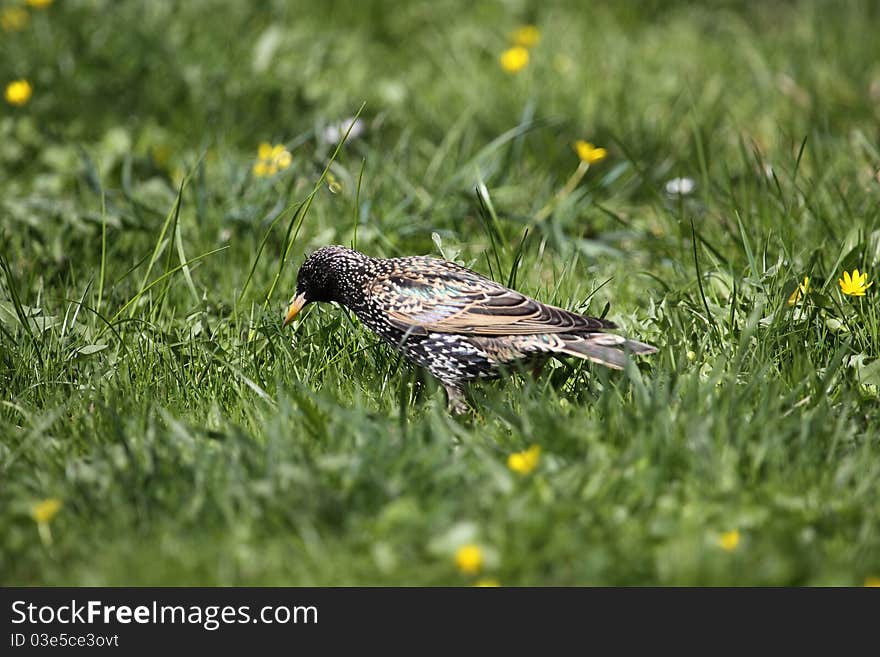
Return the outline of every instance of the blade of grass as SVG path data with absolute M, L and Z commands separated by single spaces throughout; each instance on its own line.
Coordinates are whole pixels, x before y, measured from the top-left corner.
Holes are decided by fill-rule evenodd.
M 358 177 L 353 214 L 353 233 L 352 248 L 357 249 L 357 238 L 360 215 L 360 198 L 363 176 L 366 164 L 366 158 L 363 157 Z
M 160 255 L 166 238 L 165 237 L 172 223 L 176 221 L 180 211 L 182 199 L 182 194 L 186 180 L 185 178 L 180 185 L 174 202 L 164 221 L 142 280 L 139 291 L 134 298 L 140 298 L 146 290 L 147 282 L 154 266 Z M 131 316 L 133 316 L 136 308 L 131 308 Z
M 702 273 L 700 268 L 698 255 L 696 233 L 692 215 L 690 220 L 692 231 L 692 242 L 693 254 L 696 272 L 696 276 L 700 295 L 702 302 L 707 314 L 707 320 L 710 324 L 713 336 L 720 342 L 720 333 L 713 315 L 708 305 L 703 286 L 702 277 Z
M 167 278 L 179 271 L 185 266 L 201 260 L 210 256 L 228 249 L 230 245 L 225 245 L 221 247 L 210 251 L 195 257 L 183 264 L 177 266 L 164 273 L 144 287 L 123 305 L 109 320 L 108 324 L 115 324 L 120 315 L 124 313 L 132 304 L 136 303 L 141 296 L 160 283 L 164 282 Z M 104 329 L 98 335 L 99 338 L 106 329 Z
M 24 328 L 35 350 L 42 369 L 45 365 L 41 346 L 33 332 L 30 325 L 30 321 L 25 312 L 18 293 L 16 283 L 11 269 L 4 255 L 0 253 L 0 267 L 3 271 L 6 279 L 7 287 L 13 303 L 17 317 Z
M 293 214 L 286 234 L 284 251 L 278 269 L 266 294 L 262 308 L 265 312 L 280 279 L 285 265 L 293 248 L 303 223 L 310 209 L 314 199 L 321 187 L 333 163 L 347 141 L 351 131 L 366 106 L 364 101 L 350 122 L 345 134 L 338 144 L 322 172 L 312 191 L 301 205 L 299 212 Z
M 102 186 L 100 190 L 101 202 L 101 256 L 98 291 L 98 298 L 96 307 L 100 310 L 103 300 L 106 270 L 107 240 L 106 242 L 107 229 L 106 194 Z

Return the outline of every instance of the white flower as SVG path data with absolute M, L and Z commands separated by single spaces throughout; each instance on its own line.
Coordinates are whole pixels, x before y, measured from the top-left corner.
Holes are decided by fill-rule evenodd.
M 671 195 L 688 195 L 695 189 L 696 185 L 693 179 L 684 177 L 684 178 L 679 177 L 670 180 L 665 184 L 665 191 Z
M 366 123 L 359 118 L 349 117 L 341 121 L 327 126 L 322 133 L 324 141 L 328 143 L 337 143 L 343 139 L 350 128 L 348 139 L 353 140 L 360 136 L 366 130 Z

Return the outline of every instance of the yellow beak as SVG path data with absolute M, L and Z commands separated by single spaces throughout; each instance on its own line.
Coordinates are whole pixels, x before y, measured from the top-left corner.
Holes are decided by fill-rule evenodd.
M 290 324 L 306 304 L 306 299 L 304 294 L 301 294 L 296 297 L 290 305 L 287 311 L 282 327 L 283 328 Z

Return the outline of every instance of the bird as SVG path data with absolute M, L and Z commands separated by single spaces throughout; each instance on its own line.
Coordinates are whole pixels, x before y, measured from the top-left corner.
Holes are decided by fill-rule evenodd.
M 295 293 L 284 317 L 282 328 L 287 327 L 308 303 L 335 302 L 351 310 L 364 325 L 410 361 L 427 369 L 443 386 L 447 394 L 449 413 L 462 414 L 469 410 L 463 391 L 469 381 L 494 378 L 520 366 L 541 366 L 551 357 L 573 356 L 616 369 L 624 369 L 628 353 L 638 355 L 656 353 L 656 347 L 612 333 L 617 325 L 605 319 L 582 315 L 535 300 L 456 263 L 427 256 L 376 258 L 344 246 L 332 245 L 319 248 L 306 258 L 298 271 Z

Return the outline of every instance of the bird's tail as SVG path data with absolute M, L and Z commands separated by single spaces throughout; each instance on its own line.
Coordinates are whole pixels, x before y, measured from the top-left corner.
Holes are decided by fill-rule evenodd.
M 588 360 L 616 369 L 624 369 L 627 353 L 639 355 L 655 353 L 657 348 L 642 342 L 627 339 L 621 336 L 605 333 L 593 333 L 575 336 L 566 336 L 562 353 Z

